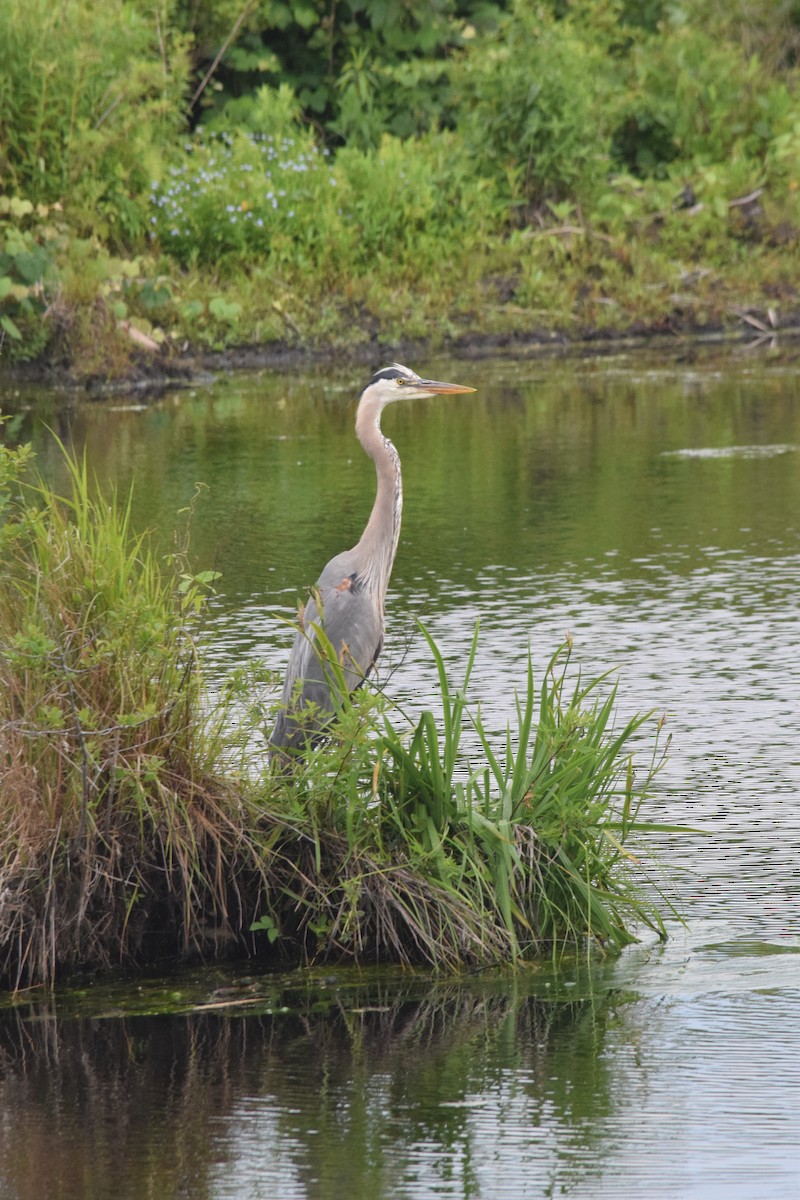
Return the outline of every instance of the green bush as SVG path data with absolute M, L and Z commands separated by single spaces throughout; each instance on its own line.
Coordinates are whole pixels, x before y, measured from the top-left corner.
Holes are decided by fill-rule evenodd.
M 215 261 L 228 258 L 241 265 L 259 256 L 276 266 L 302 263 L 305 252 L 310 252 L 329 226 L 336 182 L 325 152 L 317 149 L 310 135 L 297 131 L 294 137 L 242 131 L 216 133 L 212 130 L 186 143 L 184 156 L 170 167 L 161 182 L 152 185 L 150 226 L 162 249 L 183 263 Z
M 491 738 L 465 696 L 477 648 L 477 628 L 460 687 L 451 686 L 439 647 L 423 629 L 438 674 L 441 716 L 425 710 L 411 729 L 382 698 L 359 692 L 341 702 L 327 743 L 306 746 L 289 775 L 284 760 L 265 806 L 276 812 L 286 804 L 285 837 L 277 870 L 286 881 L 284 895 L 277 894 L 263 928 L 304 941 L 305 951 L 319 957 L 371 956 L 451 966 L 507 960 L 582 946 L 588 940 L 614 953 L 632 941 L 643 924 L 666 937 L 655 889 L 646 886 L 625 843 L 638 834 L 667 828 L 638 820 L 664 758 L 658 722 L 651 758 L 641 775 L 634 770 L 630 746 L 647 718 L 637 717 L 615 728 L 615 688 L 603 689 L 605 677 L 568 685 L 569 647 L 560 649 L 536 688 L 529 661 L 526 687 L 504 739 Z M 461 746 L 466 721 L 476 730 L 481 748 L 467 759 Z M 334 677 L 342 671 L 328 642 L 329 664 Z
M 628 82 L 613 140 L 613 156 L 618 165 L 641 176 L 655 175 L 665 178 L 670 162 L 723 164 L 734 158 L 746 158 L 756 164 L 763 160 L 771 140 L 791 127 L 797 108 L 784 80 L 768 75 L 755 55 L 747 56 L 737 44 L 720 40 L 710 33 L 685 24 L 663 24 L 656 35 L 643 35 L 629 54 L 626 73 Z
M 108 0 L 99 6 L 87 0 L 9 0 L 0 6 L 0 143 L 6 188 L 36 203 L 62 203 L 79 229 L 90 229 L 111 240 L 139 237 L 145 228 L 146 190 L 160 160 L 162 145 L 173 139 L 183 124 L 188 62 L 185 41 L 170 23 L 172 0 L 147 8 L 130 0 Z
M 746 0 L 700 0 L 690 6 L 665 0 L 473 0 L 387 4 L 383 1 L 274 0 L 255 3 L 113 0 L 108 4 L 8 0 L 0 9 L 0 355 L 28 359 L 48 345 L 84 375 L 122 374 L 132 358 L 171 340 L 212 347 L 278 338 L 349 345 L 376 335 L 391 341 L 554 328 L 618 327 L 668 318 L 687 271 L 734 268 L 729 295 L 706 289 L 716 321 L 729 321 L 745 253 L 759 253 L 747 294 L 794 307 L 792 252 L 798 220 L 800 129 L 796 106 L 798 24 L 792 0 L 757 13 Z M 183 126 L 191 73 L 203 127 L 190 135 Z
M 166 566 L 153 551 L 146 536 L 131 531 L 129 504 L 94 498 L 85 465 L 66 455 L 69 485 L 63 498 L 44 485 L 25 482 L 29 453 L 0 448 L 0 543 L 4 564 L 0 579 L 0 979 L 11 984 L 53 982 L 56 970 L 151 958 L 159 948 L 191 954 L 203 947 L 205 921 L 226 923 L 238 903 L 229 893 L 242 852 L 251 876 L 259 867 L 241 826 L 241 800 L 214 772 L 215 743 L 202 702 L 194 639 L 208 579 L 188 574 L 181 549 Z
M 469 252 L 485 245 L 486 238 L 503 223 L 503 206 L 493 182 L 479 176 L 464 144 L 452 134 L 434 133 L 404 142 L 386 135 L 377 151 L 367 152 L 347 147 L 338 152 L 334 169 L 340 182 L 338 215 L 342 231 L 334 246 L 342 261 L 342 268 L 360 275 L 403 267 L 408 283 L 456 259 L 462 272 L 468 269 Z
M 56 274 L 56 259 L 62 239 L 61 230 L 51 222 L 53 215 L 45 205 L 34 206 L 28 199 L 0 195 L 0 353 L 5 351 L 10 359 L 29 359 L 45 346 L 50 333 L 42 319 Z
M 247 9 L 228 0 L 210 0 L 208 4 L 184 6 L 180 15 L 195 38 L 200 60 L 210 63 L 242 17 L 237 38 L 227 48 L 216 70 L 213 87 L 206 87 L 201 103 L 213 117 L 229 127 L 237 122 L 243 107 L 262 84 L 290 86 L 306 115 L 324 134 L 362 149 L 376 148 L 384 133 L 406 138 L 425 132 L 451 117 L 451 97 L 448 82 L 452 53 L 475 33 L 475 26 L 490 27 L 502 5 L 486 0 L 404 0 L 401 4 L 379 0 L 338 0 L 332 8 L 328 0 L 263 0 Z
M 151 227 L 163 251 L 183 263 L 228 262 L 230 268 L 264 266 L 292 275 L 312 273 L 316 285 L 403 270 L 411 284 L 423 273 L 480 245 L 501 218 L 495 189 L 489 181 L 476 179 L 467 151 L 452 135 L 436 134 L 406 142 L 386 136 L 376 152 L 344 147 L 333 160 L 326 150 L 317 148 L 310 134 L 295 127 L 292 135 L 238 130 L 232 133 L 200 132 L 151 192 Z
M 458 110 L 457 127 L 474 153 L 479 170 L 505 180 L 512 200 L 535 203 L 572 196 L 581 200 L 597 193 L 609 171 L 608 98 L 614 86 L 612 64 L 607 54 L 607 15 L 600 14 L 590 29 L 570 19 L 556 20 L 542 7 L 516 3 L 512 14 L 504 19 L 495 38 L 475 42 L 465 55 L 458 78 L 462 107 Z

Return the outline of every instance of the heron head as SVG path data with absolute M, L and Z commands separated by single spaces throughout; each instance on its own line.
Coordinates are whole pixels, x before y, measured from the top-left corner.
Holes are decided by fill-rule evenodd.
M 443 394 L 469 393 L 476 391 L 474 387 L 422 378 L 409 368 L 397 363 L 393 363 L 377 372 L 368 383 L 362 393 L 362 399 L 377 399 L 382 405 L 401 400 Z

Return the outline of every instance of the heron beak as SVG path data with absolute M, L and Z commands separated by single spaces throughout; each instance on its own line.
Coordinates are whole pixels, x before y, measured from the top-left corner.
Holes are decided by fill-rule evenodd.
M 474 392 L 478 390 L 472 387 L 458 384 L 422 379 L 416 386 L 424 389 L 432 394 L 446 394 L 469 393 Z

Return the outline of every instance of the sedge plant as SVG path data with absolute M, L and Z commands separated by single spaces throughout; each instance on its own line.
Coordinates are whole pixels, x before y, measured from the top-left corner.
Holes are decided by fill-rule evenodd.
M 44 483 L 19 478 L 27 460 L 4 449 L 0 541 L 4 562 L 0 589 L 0 976 L 13 986 L 52 981 L 62 969 L 138 963 L 165 954 L 187 954 L 236 937 L 240 899 L 237 876 L 260 869 L 242 823 L 242 798 L 215 771 L 215 746 L 202 708 L 195 639 L 206 580 L 188 575 L 181 554 L 165 565 L 144 536 L 131 529 L 130 504 L 94 496 L 85 462 L 63 452 L 69 479 L 63 496 Z
M 447 966 L 496 962 L 592 944 L 614 953 L 634 940 L 643 926 L 665 937 L 660 890 L 645 879 L 642 865 L 626 846 L 630 838 L 667 827 L 640 821 L 639 812 L 665 759 L 659 720 L 649 762 L 641 771 L 634 768 L 632 747 L 648 718 L 640 715 L 615 726 L 616 687 L 605 687 L 607 675 L 568 686 L 571 645 L 567 643 L 555 653 L 537 689 L 529 657 L 525 694 L 516 700 L 516 722 L 498 746 L 466 696 L 479 642 L 476 626 L 461 687 L 452 687 L 441 651 L 427 629 L 421 628 L 438 673 L 441 715 L 425 710 L 414 723 L 404 723 L 386 699 L 365 689 L 350 696 L 343 690 L 322 743 L 318 722 L 291 775 L 278 779 L 270 801 L 292 812 L 283 856 L 305 864 L 277 897 L 269 920 L 301 940 L 311 957 L 382 957 Z M 461 748 L 468 724 L 478 738 L 478 763 Z
M 525 694 L 515 700 L 516 725 L 496 747 L 478 710 L 467 710 L 465 695 L 477 648 L 477 625 L 462 689 L 451 689 L 442 655 L 427 629 L 422 630 L 438 671 L 442 706 L 441 735 L 431 712 L 424 712 L 410 738 L 401 738 L 389 720 L 381 742 L 393 765 L 384 782 L 384 796 L 396 823 L 420 853 L 429 857 L 449 887 L 466 890 L 505 934 L 512 955 L 576 945 L 587 939 L 616 951 L 635 938 L 634 927 L 645 925 L 664 935 L 662 916 L 639 884 L 625 843 L 631 834 L 645 830 L 637 815 L 667 752 L 658 745 L 659 723 L 650 763 L 640 779 L 634 770 L 630 744 L 648 717 L 637 715 L 618 729 L 614 727 L 616 687 L 602 693 L 605 675 L 566 691 L 571 645 L 567 642 L 553 655 L 537 691 L 529 654 Z M 466 716 L 479 737 L 479 764 L 458 753 Z

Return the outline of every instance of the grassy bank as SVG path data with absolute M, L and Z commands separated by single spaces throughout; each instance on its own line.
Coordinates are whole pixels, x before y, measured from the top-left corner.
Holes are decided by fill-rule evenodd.
M 33 361 L 90 380 L 181 370 L 186 359 L 245 345 L 329 351 L 514 338 L 569 339 L 633 333 L 745 330 L 758 337 L 797 324 L 800 311 L 800 110 L 797 97 L 800 21 L 790 0 L 777 0 L 762 13 L 747 3 L 633 4 L 620 0 L 505 0 L 388 7 L 378 0 L 338 5 L 246 5 L 235 16 L 224 0 L 197 7 L 115 0 L 99 17 L 87 0 L 10 2 L 0 15 L 0 73 L 8 82 L 0 135 L 0 365 Z
M 530 663 L 517 700 L 515 725 L 496 743 L 465 699 L 477 641 L 464 648 L 465 676 L 455 687 L 432 640 L 424 633 L 439 675 L 438 706 L 412 726 L 385 699 L 365 690 L 343 709 L 326 743 L 310 748 L 292 775 L 271 774 L 259 756 L 274 690 L 262 697 L 251 673 L 233 677 L 212 703 L 202 684 L 202 616 L 208 579 L 188 572 L 184 537 L 165 563 L 131 527 L 125 502 L 95 494 L 83 464 L 69 460 L 70 488 L 63 497 L 31 479 L 26 452 L 0 449 L 0 546 L 6 566 L 0 581 L 0 978 L 5 986 L 49 985 L 72 970 L 237 954 L 287 961 L 399 962 L 451 969 L 517 960 L 590 944 L 615 953 L 644 925 L 664 934 L 658 896 L 628 846 L 648 831 L 639 816 L 663 757 L 655 721 L 649 761 L 634 771 L 631 746 L 642 741 L 643 717 L 616 724 L 614 687 L 605 678 L 584 683 L 571 671 L 569 646 L 561 649 L 537 680 Z M 479 742 L 469 761 L 460 746 L 467 724 Z

